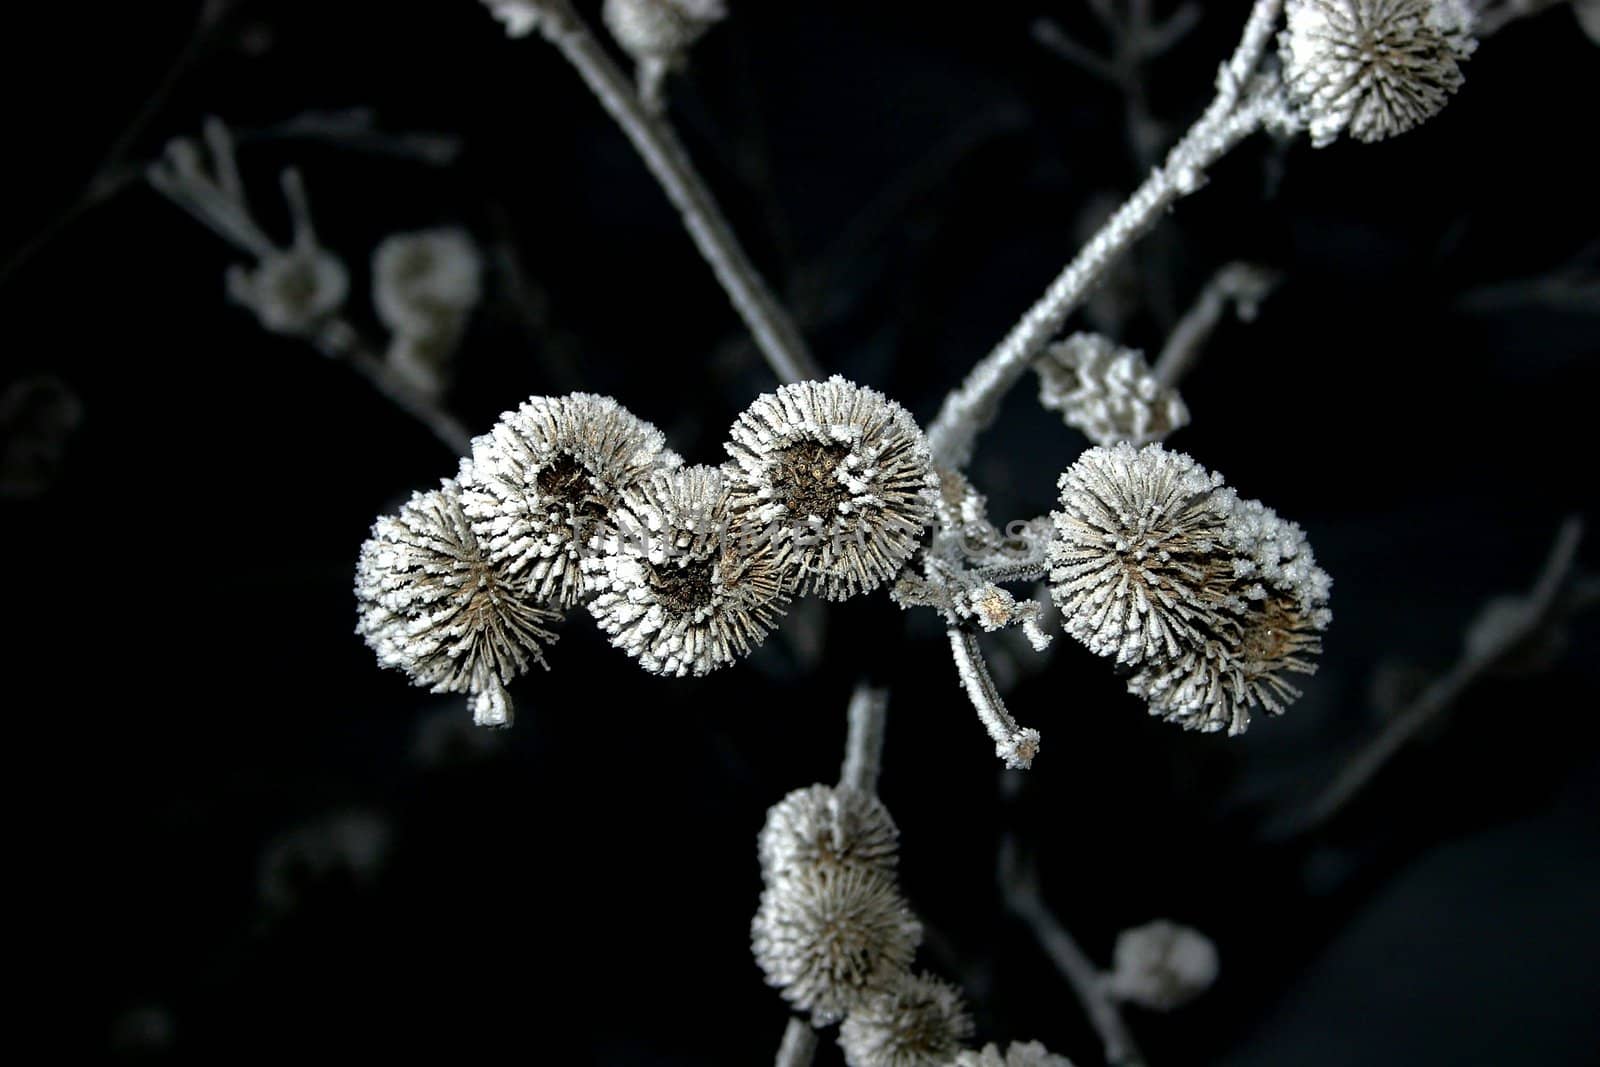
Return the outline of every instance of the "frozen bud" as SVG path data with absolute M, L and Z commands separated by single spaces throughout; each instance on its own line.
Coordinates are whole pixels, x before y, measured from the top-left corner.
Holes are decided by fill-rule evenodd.
M 1063 615 L 1063 629 L 1096 653 L 1139 668 L 1128 681 L 1128 691 L 1147 700 L 1151 712 L 1190 729 L 1242 733 L 1253 706 L 1278 715 L 1300 694 L 1284 675 L 1314 672 L 1320 637 L 1332 617 L 1326 607 L 1332 581 L 1316 564 L 1302 530 L 1257 501 L 1242 499 L 1189 457 L 1152 444 L 1138 450 L 1127 444 L 1089 450 L 1061 477 L 1061 509 L 1051 514 L 1057 533 L 1049 548 L 1051 593 Z
M 876 796 L 850 787 L 819 784 L 793 791 L 770 809 L 757 843 L 764 878 L 769 881 L 806 868 L 860 866 L 892 875 L 897 862 L 898 830 L 885 806 Z
M 727 15 L 723 0 L 605 0 L 602 17 L 613 38 L 637 63 L 641 97 L 651 106 L 659 109 L 661 86 L 667 73 L 681 66 L 690 47 L 712 26 Z
M 816 1025 L 828 1025 L 864 1004 L 874 994 L 888 991 L 909 965 L 922 934 L 921 925 L 911 913 L 888 874 L 865 866 L 807 868 L 773 881 L 764 890 L 757 915 L 752 922 L 752 950 L 768 984 L 779 989 L 783 997 L 799 1010 L 811 1012 Z
M 800 591 L 839 600 L 873 589 L 893 577 L 911 556 L 933 516 L 938 487 L 924 434 L 906 410 L 881 394 L 836 376 L 826 381 L 802 381 L 761 396 L 737 418 L 726 447 L 735 464 L 731 476 L 737 505 L 791 549 Z
M 1003 1054 L 995 1044 L 986 1045 L 981 1051 L 965 1051 L 958 1053 L 953 1062 L 953 1067 L 1073 1067 L 1072 1062 L 1065 1057 L 1050 1053 L 1040 1042 L 1015 1042 L 1009 1045 Z
M 373 301 L 380 320 L 393 332 L 422 337 L 457 334 L 464 318 L 480 300 L 482 264 L 478 250 L 467 232 L 452 227 L 390 236 L 380 243 L 373 254 Z
M 472 440 L 472 457 L 461 468 L 462 505 L 489 559 L 509 575 L 517 576 L 537 597 L 565 608 L 580 602 L 586 587 L 581 562 L 597 555 L 623 492 L 638 487 L 656 471 L 680 467 L 682 460 L 667 449 L 661 433 L 610 398 L 576 392 L 565 397 L 535 397 L 502 417 L 489 433 Z
M 1472 14 L 1465 0 L 1286 0 L 1286 28 L 1278 39 L 1285 87 L 1308 128 L 1315 146 L 1331 144 L 1342 131 L 1362 142 L 1378 141 L 1406 131 L 1438 113 L 1463 81 L 1459 64 L 1470 56 L 1477 45 L 1471 34 Z
M 903 973 L 887 991 L 869 998 L 863 1005 L 852 1009 L 841 1025 L 838 1041 L 849 1067 L 946 1067 L 974 1030 L 958 989 L 929 975 L 914 975 Z
M 348 272 L 338 258 L 314 244 L 298 242 L 286 251 L 273 251 L 265 255 L 255 268 L 231 267 L 226 277 L 228 295 L 230 299 L 254 312 L 263 327 L 272 332 L 296 336 L 312 335 L 338 312 L 347 297 L 349 286 Z
M 613 515 L 614 529 L 602 542 L 601 551 L 581 564 L 597 594 L 588 604 L 590 612 L 615 645 L 636 659 L 649 672 L 666 675 L 704 675 L 751 653 L 775 626 L 788 600 L 786 558 L 770 538 L 743 526 L 734 512 L 721 470 L 700 466 L 658 472 L 642 484 L 623 492 Z
M 534 663 L 545 664 L 543 648 L 556 639 L 549 628 L 560 617 L 499 571 L 485 558 L 460 505 L 456 484 L 447 480 L 438 491 L 416 493 L 397 515 L 379 518 L 359 555 L 355 588 L 359 610 L 358 630 L 384 666 L 402 670 L 416 683 L 437 692 L 470 693 L 475 719 L 480 725 L 508 725 L 512 707 L 504 686 Z
M 1212 942 L 1199 931 L 1164 920 L 1157 920 L 1142 926 L 1122 931 L 1115 944 L 1113 970 L 1107 979 L 1108 989 L 1116 998 L 1161 1011 L 1177 1008 L 1205 992 L 1215 982 L 1218 972 L 1218 954 Z
M 1119 347 L 1098 334 L 1081 333 L 1050 347 L 1034 366 L 1040 381 L 1039 403 L 1048 409 L 1059 411 L 1066 425 L 1077 428 L 1098 445 L 1110 445 L 1124 440 L 1136 445 L 1160 441 L 1189 422 L 1189 414 L 1177 391 L 1158 382 L 1140 352 Z

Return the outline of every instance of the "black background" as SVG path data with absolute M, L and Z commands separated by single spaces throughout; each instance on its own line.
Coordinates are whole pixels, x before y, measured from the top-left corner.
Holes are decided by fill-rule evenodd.
M 323 239 L 352 267 L 352 315 L 371 326 L 365 257 L 386 233 L 458 222 L 498 253 L 448 401 L 475 433 L 530 393 L 605 392 L 659 425 L 690 462 L 718 462 L 725 427 L 772 379 L 632 151 L 554 52 L 537 39 L 510 42 L 476 3 L 241 3 L 200 46 L 116 159 L 102 161 L 183 51 L 197 4 L 73 6 L 74 22 L 16 34 L 2 249 L 14 250 L 68 216 L 3 284 L 3 382 L 48 372 L 79 394 L 87 416 L 48 492 L 0 504 L 9 559 L 14 964 L 57 1048 L 215 1063 L 321 1052 L 608 1064 L 769 1063 L 787 1015 L 747 950 L 759 885 L 753 842 L 765 809 L 791 788 L 836 777 L 850 685 L 866 673 L 893 687 L 883 796 L 903 828 L 903 886 L 935 936 L 919 961 L 968 990 L 983 1040 L 1038 1039 L 1088 1065 L 1100 1050 L 1065 985 L 995 895 L 994 843 L 1010 827 L 1038 857 L 1051 904 L 1102 964 L 1118 929 L 1164 915 L 1200 927 L 1219 943 L 1222 980 L 1192 1007 L 1129 1017 L 1154 1065 L 1592 1063 L 1600 934 L 1599 744 L 1593 619 L 1574 623 L 1565 655 L 1543 674 L 1485 681 L 1336 823 L 1307 840 L 1272 840 L 1269 825 L 1304 802 L 1384 719 L 1375 684 L 1444 670 L 1483 600 L 1530 584 L 1562 517 L 1592 506 L 1596 354 L 1594 105 L 1600 100 L 1600 53 L 1562 9 L 1513 26 L 1480 48 L 1459 98 L 1423 128 L 1380 146 L 1246 143 L 1143 245 L 1121 341 L 1150 350 L 1216 266 L 1245 257 L 1287 272 L 1255 323 L 1224 322 L 1184 390 L 1195 421 L 1171 443 L 1303 526 L 1336 587 L 1322 668 L 1291 712 L 1231 741 L 1150 721 L 1106 665 L 1064 638 L 1009 696 L 1045 747 L 1013 802 L 930 618 L 905 622 L 880 593 L 825 611 L 826 649 L 810 662 L 780 636 L 749 662 L 700 681 L 645 676 L 573 612 L 545 672 L 516 682 L 517 726 L 448 759 L 418 757 L 418 731 L 466 722 L 463 700 L 424 694 L 377 666 L 354 632 L 353 561 L 373 517 L 455 470 L 451 454 L 347 371 L 224 302 L 221 274 L 236 255 L 137 181 L 74 213 L 96 168 L 116 181 L 215 113 L 242 130 L 241 161 L 262 217 L 284 234 L 274 172 L 302 168 Z M 672 92 L 682 134 L 765 273 L 804 302 L 804 327 L 824 367 L 888 392 L 921 419 L 1042 290 L 1081 238 L 1086 203 L 1136 183 L 1118 94 L 1032 43 L 1030 19 L 1052 13 L 1092 41 L 1095 24 L 1073 4 L 735 3 Z M 1035 404 L 1031 377 L 1018 388 L 972 469 L 1000 521 L 1049 509 L 1056 475 L 1085 443 Z M 293 907 L 268 906 L 261 873 L 277 842 L 354 811 L 388 826 L 388 850 L 372 878 L 301 872 Z M 1199 112 L 1249 5 L 1210 3 L 1200 27 L 1150 73 L 1151 107 L 1175 134 Z M 383 130 L 443 132 L 463 148 L 448 168 L 325 141 L 251 136 L 300 113 L 371 106 Z M 1587 295 L 1560 301 L 1530 284 L 1587 268 Z M 501 267 L 510 248 L 522 267 L 521 297 Z

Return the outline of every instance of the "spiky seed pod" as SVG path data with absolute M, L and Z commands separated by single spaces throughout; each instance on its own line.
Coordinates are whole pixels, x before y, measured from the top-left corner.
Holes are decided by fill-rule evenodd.
M 838 1041 L 849 1067 L 945 1067 L 975 1029 L 959 990 L 931 975 L 902 973 L 888 991 L 869 998 L 864 1004 L 851 1010 L 841 1026 Z
M 1123 446 L 1088 450 L 1062 477 L 1062 510 L 1052 514 L 1057 536 L 1050 546 L 1052 594 L 1063 613 L 1063 628 L 1095 652 L 1138 667 L 1128 681 L 1128 691 L 1146 700 L 1152 713 L 1191 729 L 1240 733 L 1247 727 L 1252 706 L 1278 714 L 1300 693 L 1284 675 L 1313 672 L 1321 633 L 1331 619 L 1327 606 L 1331 582 L 1316 563 L 1302 531 L 1257 501 L 1241 499 L 1187 456 L 1151 444 L 1142 449 Z
M 1199 931 L 1165 920 L 1158 920 L 1120 932 L 1117 937 L 1108 987 L 1113 996 L 1154 1010 L 1167 1011 L 1185 1004 L 1210 988 L 1218 974 L 1218 955 L 1214 944 Z
M 792 544 L 800 591 L 839 600 L 873 589 L 894 576 L 914 552 L 925 527 L 932 518 L 938 486 L 923 433 L 904 408 L 877 392 L 836 376 L 826 381 L 802 381 L 761 396 L 736 420 L 726 447 L 737 469 L 733 475 L 736 502 L 758 525 L 770 529 L 774 538 Z
M 1050 347 L 1034 365 L 1039 377 L 1039 398 L 1042 406 L 1061 413 L 1064 423 L 1078 429 L 1098 445 L 1109 445 L 1124 441 L 1137 445 L 1160 441 L 1189 422 L 1188 411 L 1177 391 L 1159 382 L 1139 351 L 1119 347 L 1100 334 L 1080 333 Z
M 667 675 L 701 675 L 731 663 L 760 645 L 781 615 L 788 600 L 785 549 L 740 523 L 720 469 L 699 466 L 657 473 L 637 487 L 624 491 L 614 513 L 614 531 L 606 537 L 599 552 L 582 563 L 597 594 L 589 603 L 590 612 L 615 645 L 637 659 L 648 672 Z
M 641 98 L 654 110 L 662 105 L 661 89 L 666 74 L 681 67 L 689 50 L 702 35 L 727 14 L 723 0 L 605 0 L 601 15 L 613 38 L 636 61 Z
M 341 261 L 329 252 L 313 244 L 301 242 L 284 251 L 275 251 L 265 256 L 254 269 L 237 266 L 230 268 L 226 276 L 227 293 L 231 300 L 251 310 L 264 328 L 272 332 L 294 336 L 306 336 L 314 333 L 340 310 L 349 292 L 349 274 Z
M 818 784 L 793 791 L 770 809 L 757 842 L 764 880 L 771 881 L 794 873 L 802 868 L 860 866 L 892 875 L 897 864 L 898 830 L 887 809 L 876 796 L 849 787 Z
M 1232 559 L 1219 548 L 1234 497 L 1219 475 L 1210 474 L 1187 456 L 1153 445 L 1140 449 L 1125 444 L 1087 450 L 1059 479 L 1061 509 L 1051 515 L 1057 532 L 1048 550 L 1052 595 L 1063 614 L 1063 629 L 1098 655 L 1115 656 L 1118 662 L 1137 664 L 1154 657 L 1175 658 L 1216 628 L 1219 603 L 1231 594 Z
M 762 893 L 758 912 L 752 922 L 752 950 L 768 984 L 779 989 L 782 996 L 799 1010 L 811 1012 L 815 1025 L 828 1025 L 866 1002 L 871 995 L 889 990 L 895 979 L 907 969 L 922 935 L 921 925 L 904 903 L 892 879 L 880 871 L 864 866 L 806 868 L 771 882 Z
M 580 601 L 586 589 L 580 561 L 594 556 L 623 492 L 637 487 L 655 471 L 675 469 L 683 461 L 667 449 L 661 432 L 608 397 L 576 392 L 563 397 L 532 397 L 515 411 L 506 413 L 489 433 L 473 439 L 471 460 L 461 466 L 462 505 L 490 560 L 507 574 L 519 576 L 536 597 L 566 608 Z
M 995 1044 L 988 1044 L 980 1051 L 965 1051 L 958 1053 L 953 1062 L 953 1067 L 1073 1067 L 1072 1062 L 1065 1057 L 1050 1053 L 1041 1043 L 1035 1041 L 1010 1044 L 1003 1054 Z
M 461 508 L 455 483 L 446 480 L 437 491 L 415 493 L 396 515 L 378 518 L 359 555 L 355 589 L 359 610 L 358 630 L 384 666 L 403 670 L 414 682 L 437 692 L 471 693 L 475 720 L 484 725 L 506 725 L 511 720 L 511 702 L 504 685 L 536 662 L 544 666 L 543 648 L 556 638 L 548 628 L 561 616 L 538 603 L 520 584 L 508 581 L 485 557 Z
M 1471 34 L 1472 14 L 1464 0 L 1286 0 L 1286 28 L 1278 37 L 1286 90 L 1308 126 L 1314 145 L 1326 146 L 1344 132 L 1359 141 L 1373 142 L 1402 133 L 1438 113 L 1463 82 L 1459 64 L 1470 56 L 1477 45 Z

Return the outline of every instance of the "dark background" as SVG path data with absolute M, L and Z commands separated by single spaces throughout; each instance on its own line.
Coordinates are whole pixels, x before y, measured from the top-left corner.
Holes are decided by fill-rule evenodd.
M 1541 673 L 1484 681 L 1334 824 L 1299 840 L 1272 834 L 1423 679 L 1447 668 L 1482 601 L 1531 584 L 1562 517 L 1592 508 L 1597 223 L 1592 117 L 1600 92 L 1600 54 L 1564 9 L 1512 26 L 1480 48 L 1457 100 L 1421 129 L 1381 146 L 1246 143 L 1142 246 L 1118 339 L 1149 350 L 1215 268 L 1244 257 L 1287 272 L 1255 323 L 1224 322 L 1184 390 L 1195 421 L 1171 443 L 1303 526 L 1336 587 L 1322 668 L 1297 706 L 1239 739 L 1194 735 L 1148 718 L 1108 667 L 1065 638 L 1010 691 L 1012 711 L 1044 733 L 1044 750 L 1012 802 L 930 618 L 903 620 L 881 594 L 818 612 L 827 646 L 810 657 L 782 634 L 748 662 L 701 681 L 647 677 L 573 612 L 545 672 L 518 681 L 515 729 L 475 736 L 462 700 L 412 690 L 353 635 L 352 566 L 372 518 L 454 470 L 454 457 L 351 373 L 224 302 L 222 272 L 239 257 L 137 181 L 138 165 L 215 113 L 240 130 L 245 177 L 266 224 L 284 235 L 275 171 L 303 169 L 323 240 L 352 267 L 351 314 L 371 327 L 365 257 L 385 234 L 443 223 L 466 225 L 488 249 L 491 272 L 447 401 L 476 433 L 530 393 L 605 392 L 659 425 L 690 462 L 717 462 L 725 426 L 772 380 L 631 149 L 548 46 L 507 40 L 479 5 L 238 2 L 146 108 L 187 47 L 198 5 L 92 5 L 12 40 L 5 258 L 48 234 L 0 284 L 6 338 L 0 384 L 48 373 L 79 396 L 85 417 L 48 489 L 0 501 L 8 558 L 13 967 L 55 1049 L 213 1063 L 326 1053 L 617 1064 L 769 1063 L 787 1015 L 747 950 L 760 882 L 752 844 L 766 808 L 791 788 L 836 777 L 850 685 L 865 673 L 893 686 L 883 796 L 903 829 L 903 886 L 934 935 L 919 962 L 966 988 L 984 1041 L 1037 1038 L 1085 1065 L 1101 1054 L 1066 985 L 999 903 L 994 876 L 997 835 L 1011 827 L 1039 860 L 1049 901 L 1101 964 L 1118 930 L 1163 915 L 1202 928 L 1218 942 L 1223 976 L 1212 992 L 1175 1014 L 1128 1013 L 1153 1065 L 1593 1063 L 1600 950 L 1600 746 L 1592 617 L 1574 621 L 1564 653 Z M 735 2 L 672 94 L 682 134 L 764 272 L 797 300 L 820 362 L 931 417 L 942 395 L 1040 293 L 1083 236 L 1086 204 L 1136 183 L 1118 94 L 1032 42 L 1029 21 L 1051 13 L 1092 42 L 1096 25 L 1076 5 Z M 1043 512 L 1083 439 L 1037 408 L 1029 376 L 972 468 L 999 521 Z M 1176 133 L 1200 111 L 1248 4 L 1220 2 L 1149 77 L 1151 108 Z M 296 115 L 361 106 L 388 132 L 431 131 L 460 141 L 451 166 L 270 130 Z M 354 868 L 327 844 L 340 825 L 375 851 Z

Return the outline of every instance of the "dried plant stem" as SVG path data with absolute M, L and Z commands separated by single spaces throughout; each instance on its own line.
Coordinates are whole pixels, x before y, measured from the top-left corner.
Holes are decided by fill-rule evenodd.
M 1277 284 L 1277 273 L 1264 268 L 1241 262 L 1233 262 L 1219 269 L 1170 333 L 1153 369 L 1155 379 L 1163 387 L 1175 387 L 1198 358 L 1230 302 L 1240 309 L 1241 316 Z
M 977 437 L 991 419 L 1001 400 L 1110 267 L 1150 230 L 1173 203 L 1201 187 L 1205 170 L 1268 120 L 1282 116 L 1284 106 L 1277 94 L 1246 95 L 1245 89 L 1265 49 L 1281 6 L 1281 0 L 1257 0 L 1235 53 L 1219 71 L 1217 94 L 1202 116 L 1169 153 L 1163 166 L 1152 173 L 1070 262 L 994 350 L 985 356 L 945 401 L 928 434 L 936 462 L 947 466 L 964 467 Z
M 822 376 L 797 329 L 749 259 L 665 117 L 651 114 L 641 101 L 631 79 L 624 74 L 566 0 L 560 0 L 539 24 L 544 35 L 566 58 L 628 138 L 679 213 L 693 241 L 742 318 L 775 374 L 785 383 Z
M 948 634 L 954 661 L 963 685 L 984 727 L 995 743 L 996 755 L 1005 761 L 1007 768 L 1027 769 L 1040 748 L 1040 736 L 1037 730 L 1024 728 L 1012 717 L 991 678 L 975 634 L 958 628 L 950 628 Z
M 888 698 L 888 691 L 862 682 L 854 689 L 847 711 L 848 724 L 845 756 L 841 770 L 840 783 L 866 793 L 875 793 L 881 764 Z
M 362 376 L 384 397 L 424 426 L 439 440 L 458 455 L 468 455 L 471 436 L 462 424 L 432 397 L 406 382 L 362 340 L 355 329 L 340 319 L 323 328 L 315 343 L 326 355 L 345 364 Z
M 818 1042 L 816 1031 L 807 1023 L 798 1017 L 791 1017 L 788 1022 L 775 1061 L 775 1067 L 811 1067 Z
M 1044 902 L 1034 872 L 1023 864 L 1014 838 L 1009 833 L 1001 839 L 1000 870 L 1006 907 L 1031 930 L 1040 945 L 1072 988 L 1102 1043 L 1107 1064 L 1111 1067 L 1143 1067 L 1144 1060 L 1123 1019 L 1118 1005 L 1109 995 L 1100 972 L 1069 932 Z
M 1583 524 L 1574 517 L 1563 522 L 1537 582 L 1524 603 L 1524 613 L 1518 624 L 1499 632 L 1493 642 L 1462 658 L 1445 674 L 1426 687 L 1411 704 L 1386 724 L 1382 731 L 1356 753 L 1289 829 L 1292 834 L 1304 833 L 1321 826 L 1338 814 L 1410 740 L 1446 711 L 1473 684 L 1511 650 L 1548 623 L 1561 606 L 1561 594 L 1572 570 Z

